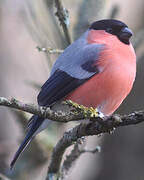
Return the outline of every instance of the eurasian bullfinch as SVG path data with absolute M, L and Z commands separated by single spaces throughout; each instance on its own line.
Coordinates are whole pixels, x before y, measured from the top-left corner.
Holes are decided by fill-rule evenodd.
M 128 27 L 127 25 L 120 21 L 112 19 L 108 19 L 106 20 L 102 20 L 92 23 L 88 30 L 77 40 L 65 49 L 65 50 L 58 58 L 55 63 L 53 67 L 49 78 L 42 87 L 37 99 L 40 106 L 44 106 L 48 107 L 59 100 L 71 100 L 79 104 L 89 107 L 97 108 L 99 111 L 105 115 L 111 115 L 120 105 L 125 98 L 129 93 L 133 85 L 135 79 L 136 71 L 136 57 L 135 52 L 129 40 L 132 35 L 132 31 Z M 10 166 L 13 167 L 16 161 L 20 154 L 31 141 L 36 134 L 47 127 L 49 120 L 43 118 L 36 115 L 32 116 L 32 117 L 28 126 L 28 132 L 24 140 L 20 146 L 13 159 Z

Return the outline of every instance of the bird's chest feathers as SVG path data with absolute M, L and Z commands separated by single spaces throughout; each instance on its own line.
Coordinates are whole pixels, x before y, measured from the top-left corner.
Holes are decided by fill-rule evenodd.
M 88 43 L 92 44 L 93 43 L 104 45 L 105 48 L 99 53 L 99 58 L 95 62 L 98 69 L 100 73 L 97 73 L 87 81 L 81 86 L 80 86 L 67 97 L 76 103 L 82 104 L 88 107 L 98 107 L 100 111 L 107 115 L 109 115 L 115 111 L 124 99 L 129 93 L 132 87 L 135 78 L 136 70 L 136 59 L 134 51 L 131 45 L 127 45 L 119 41 L 117 37 L 104 32 L 105 31 L 98 31 L 95 34 L 92 30 L 91 33 L 88 37 Z
M 100 62 L 99 60 L 98 64 L 101 70 L 101 72 L 97 77 L 100 84 L 107 89 L 107 93 L 114 94 L 121 94 L 129 92 L 133 84 L 135 78 L 136 70 L 136 61 L 135 54 L 130 52 L 133 51 L 133 50 L 131 46 L 124 45 L 121 43 L 119 43 L 119 46 L 112 44 L 109 46 L 108 46 L 106 50 L 101 53 Z M 125 46 L 127 47 L 122 47 Z

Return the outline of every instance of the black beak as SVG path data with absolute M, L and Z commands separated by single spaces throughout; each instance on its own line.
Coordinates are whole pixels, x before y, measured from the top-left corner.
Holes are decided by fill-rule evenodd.
M 133 32 L 131 31 L 132 30 L 127 27 L 125 27 L 121 30 L 121 34 L 124 36 L 127 36 L 129 39 L 133 34 Z
M 129 40 L 133 34 L 133 32 L 131 31 L 132 30 L 127 27 L 123 27 L 125 28 L 122 28 L 120 33 L 119 36 L 118 36 L 121 41 L 127 44 L 129 44 Z

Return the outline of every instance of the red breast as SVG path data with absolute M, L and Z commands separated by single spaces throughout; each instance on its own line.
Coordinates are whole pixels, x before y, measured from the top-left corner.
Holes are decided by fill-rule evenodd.
M 65 98 L 88 107 L 98 108 L 103 114 L 108 115 L 112 114 L 119 106 L 125 98 L 129 93 L 133 85 L 135 79 L 136 71 L 136 58 L 134 50 L 131 44 L 129 45 L 122 43 L 117 37 L 102 30 L 90 30 L 87 39 L 88 43 L 105 44 L 105 48 L 100 54 L 97 64 L 101 72 L 97 74 L 90 79 L 71 93 Z

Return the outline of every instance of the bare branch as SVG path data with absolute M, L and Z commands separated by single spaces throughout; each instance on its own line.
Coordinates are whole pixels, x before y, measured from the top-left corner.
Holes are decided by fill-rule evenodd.
M 66 123 L 72 121 L 76 121 L 84 119 L 89 119 L 97 121 L 101 124 L 106 125 L 106 128 L 109 121 L 110 125 L 111 125 L 112 121 L 114 123 L 112 127 L 124 126 L 127 125 L 136 124 L 144 121 L 144 111 L 137 111 L 132 113 L 128 115 L 119 116 L 117 115 L 110 116 L 106 118 L 94 117 L 93 118 L 89 112 L 86 115 L 86 112 L 84 113 L 78 109 L 70 106 L 67 104 L 63 103 L 59 104 L 63 107 L 69 107 L 69 111 L 55 111 L 53 110 L 49 107 L 41 107 L 37 105 L 31 104 L 26 104 L 19 101 L 14 98 L 9 99 L 2 97 L 0 97 L 0 106 L 5 106 L 16 109 L 20 110 L 33 114 L 38 115 L 41 117 L 50 119 L 53 121 L 62 122 Z M 110 130 L 109 127 L 108 130 Z
M 79 138 L 74 145 L 74 146 L 70 154 L 65 156 L 67 157 L 66 158 L 62 164 L 60 170 L 60 175 L 59 179 L 62 180 L 66 179 L 66 177 L 69 173 L 69 172 L 75 164 L 78 159 L 82 154 L 86 153 L 90 153 L 94 154 L 100 152 L 101 150 L 100 146 L 95 146 L 97 147 L 93 149 L 89 149 L 85 148 L 86 144 L 86 138 L 82 137 L 84 138 Z
M 42 48 L 38 46 L 36 48 L 39 50 L 37 51 L 47 52 L 45 53 L 54 54 L 60 54 L 65 50 L 58 49 L 54 49 L 50 47 L 46 48 L 44 47 Z
M 14 98 L 10 99 L 10 100 L 6 98 L 2 97 L 0 97 L 0 105 L 2 106 L 6 106 L 12 108 L 13 108 L 27 112 L 32 114 L 39 115 L 41 117 L 47 118 L 53 120 L 51 121 L 63 122 L 76 121 L 87 118 L 86 117 L 86 114 L 84 114 L 78 110 L 77 112 L 73 110 L 75 109 L 73 108 L 72 110 L 70 107 L 68 112 L 57 111 L 57 112 L 49 108 L 51 107 L 41 107 L 37 105 L 31 104 L 26 104 L 19 101 Z M 66 107 L 66 106 L 68 107 L 69 106 L 65 104 L 61 104 L 61 106 Z M 87 117 L 90 118 L 90 114 L 89 113 Z
M 76 143 L 75 143 L 73 148 L 70 154 L 68 155 L 66 155 L 66 159 L 64 161 L 61 166 L 63 166 L 60 169 L 60 180 L 62 180 L 66 178 L 66 177 L 69 173 L 69 172 L 75 164 L 78 159 L 82 154 L 86 153 L 90 153 L 94 154 L 99 152 L 101 151 L 101 147 L 99 146 L 97 146 L 97 147 L 93 149 L 89 149 L 85 148 L 86 144 L 85 138 L 82 138 L 78 139 Z
M 66 156 L 66 159 L 64 161 L 60 170 L 60 180 L 66 179 L 65 178 L 68 174 L 70 169 L 72 169 L 72 168 L 78 159 L 84 151 L 84 150 L 86 143 L 85 138 L 82 138 L 78 139 L 74 145 L 74 146 L 70 154 Z
M 100 121 L 90 121 L 87 123 L 82 123 L 73 128 L 68 131 L 64 133 L 63 137 L 62 137 L 54 148 L 52 153 L 50 165 L 49 166 L 47 180 L 49 180 L 49 176 L 52 179 L 53 174 L 54 176 L 59 175 L 59 172 L 62 159 L 64 153 L 66 149 L 70 146 L 80 138 L 84 136 L 88 136 L 97 135 L 104 133 L 110 133 L 114 129 L 118 127 L 129 125 L 137 124 L 144 121 L 144 112 L 140 111 L 138 112 L 136 112 L 129 115 L 120 116 L 116 115 L 111 116 L 104 119 L 100 119 Z
M 67 9 L 63 7 L 61 0 L 55 0 L 55 5 L 57 9 L 56 15 L 58 18 L 60 22 L 60 23 L 62 26 L 66 39 L 69 45 L 70 43 L 71 45 L 71 40 L 68 28 L 69 22 L 69 14 Z

